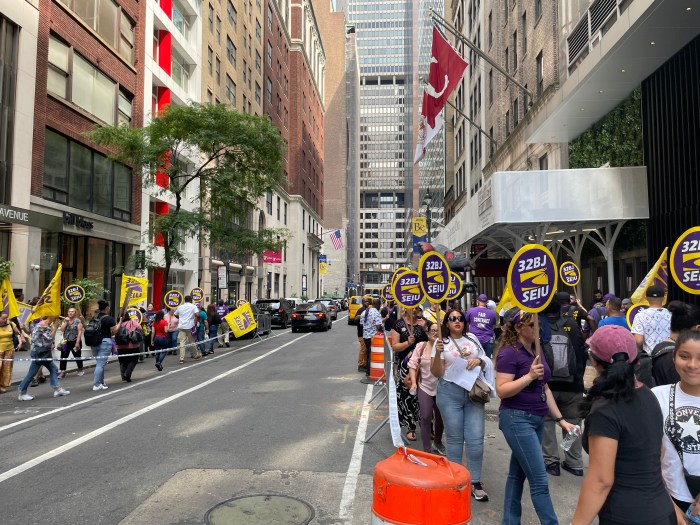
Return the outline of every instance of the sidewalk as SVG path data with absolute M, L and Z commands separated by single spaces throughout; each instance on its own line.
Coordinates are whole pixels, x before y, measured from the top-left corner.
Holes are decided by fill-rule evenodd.
M 12 385 L 18 385 L 26 375 L 31 362 L 27 361 L 16 361 L 13 364 L 12 379 Z M 75 361 L 67 361 L 67 374 L 74 374 L 77 370 L 77 366 Z M 22 351 L 20 352 L 15 352 L 15 359 L 30 359 L 30 351 Z M 83 360 L 84 369 L 87 371 L 95 367 L 95 359 Z M 92 357 L 92 351 L 88 345 L 87 349 L 83 349 L 82 353 L 83 357 Z M 60 358 L 60 351 L 54 349 L 53 354 L 53 358 Z M 117 356 L 110 356 L 107 363 L 117 361 Z M 43 367 L 44 374 L 48 377 L 48 371 Z M 55 361 L 57 368 L 59 367 L 59 362 Z

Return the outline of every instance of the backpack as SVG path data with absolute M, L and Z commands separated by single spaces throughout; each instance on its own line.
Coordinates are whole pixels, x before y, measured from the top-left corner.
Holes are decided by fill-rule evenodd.
M 103 313 L 92 318 L 89 322 L 84 332 L 84 338 L 87 345 L 92 347 L 100 345 L 103 339 L 102 335 L 101 320 L 104 315 Z
M 130 335 L 126 327 L 122 325 L 117 331 L 114 337 L 115 343 L 118 345 L 126 345 L 130 343 Z
M 545 357 L 552 373 L 551 380 L 556 382 L 573 383 L 576 375 L 576 358 L 575 351 L 570 336 L 564 328 L 565 318 L 560 318 L 553 325 L 550 321 L 551 334 L 551 338 L 549 342 L 543 342 L 542 346 Z

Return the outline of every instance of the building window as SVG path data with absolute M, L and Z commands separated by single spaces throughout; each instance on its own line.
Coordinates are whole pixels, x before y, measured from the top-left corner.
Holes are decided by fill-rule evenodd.
M 508 25 L 509 10 L 510 8 L 508 4 L 509 4 L 509 0 L 504 0 L 504 25 Z
M 97 152 L 52 131 L 47 129 L 45 135 L 44 168 L 44 185 L 42 194 L 44 198 L 90 212 L 124 221 L 131 221 L 131 196 L 132 170 L 123 165 L 115 162 Z
M 221 62 L 218 56 L 217 55 L 215 62 L 215 68 L 216 84 L 220 86 L 221 84 Z
M 208 17 L 208 21 L 209 33 L 212 34 L 214 33 L 214 9 L 211 3 L 209 5 Z
M 221 44 L 221 20 L 217 15 L 216 20 L 216 35 L 217 43 Z
M 269 67 L 272 67 L 272 47 L 270 42 L 268 39 L 267 44 L 267 63 Z
M 248 83 L 248 79 L 247 66 L 245 59 L 243 62 L 242 75 L 243 73 L 243 82 L 244 86 Z M 235 52 L 235 45 L 234 47 L 234 54 Z
M 493 17 L 492 12 L 489 12 L 488 19 L 488 43 L 489 49 L 492 45 L 493 39 Z
M 490 70 L 488 75 L 489 93 L 489 104 L 490 106 L 493 102 L 493 70 Z
M 506 137 L 510 136 L 511 131 L 510 110 L 507 110 L 505 114 L 505 121 Z
M 549 155 L 545 154 L 544 155 L 540 157 L 538 162 L 539 166 L 539 170 L 548 170 L 548 156 Z
M 257 81 L 256 80 L 255 87 L 255 101 L 259 104 L 261 104 L 261 88 Z
M 228 74 L 226 74 L 226 96 L 232 106 L 235 107 L 236 105 L 236 86 L 234 82 Z
M 272 30 L 273 11 L 270 5 L 268 5 L 267 17 L 267 21 L 268 29 L 271 30 Z
M 256 51 L 255 62 L 256 71 L 259 73 L 262 73 L 261 64 L 261 57 L 258 51 Z
M 541 96 L 543 92 L 543 55 L 541 51 L 536 58 L 536 92 L 537 96 Z
M 509 48 L 507 47 L 506 46 L 504 54 L 505 52 L 504 68 L 506 72 L 510 72 L 509 63 Z M 507 81 L 505 85 L 507 89 L 508 84 Z
M 513 71 L 517 71 L 518 65 L 518 58 L 517 47 L 518 41 L 517 34 L 517 30 L 515 30 L 513 34 L 512 44 L 513 46 Z
M 277 220 L 279 221 L 281 217 L 281 199 L 278 195 L 277 200 Z
M 176 84 L 183 90 L 188 90 L 190 77 L 189 74 L 189 68 L 183 58 L 177 53 L 173 51 L 171 62 L 171 76 Z
M 18 69 L 18 60 L 19 28 L 4 17 L 0 16 L 0 35 L 4 35 L 0 40 L 0 69 L 4 76 L 4 82 L 0 82 L 0 128 L 1 132 L 0 137 L 0 203 L 10 203 L 12 172 L 13 133 L 14 127 L 13 123 L 15 112 L 15 88 Z M 7 259 L 7 253 L 3 256 Z
M 541 17 L 542 13 L 542 4 L 541 0 L 535 0 L 535 21 L 536 21 Z
M 266 89 L 267 99 L 268 103 L 272 104 L 272 84 L 271 79 L 267 76 Z
M 527 15 L 525 11 L 522 16 L 521 41 L 522 52 L 523 56 L 527 53 Z
M 184 14 L 184 10 L 178 3 L 174 1 L 172 9 L 172 21 L 175 26 L 185 38 L 187 40 L 189 40 L 190 28 L 190 23 Z
M 235 33 L 237 31 L 237 12 L 232 2 L 232 0 L 228 0 L 227 7 L 227 14 L 229 23 L 232 27 Z
M 519 120 L 519 103 L 518 98 L 517 98 L 513 100 L 512 106 L 514 123 L 514 127 L 518 126 Z
M 286 203 L 284 203 L 284 214 L 283 216 L 284 220 L 284 224 L 287 225 L 288 204 Z
M 266 195 L 266 209 L 268 214 L 272 216 L 273 210 L 272 192 L 267 192 Z
M 123 13 L 121 8 L 113 0 L 60 0 L 63 4 L 67 6 L 90 27 L 94 30 L 112 47 L 117 50 L 120 56 L 129 63 L 133 64 L 134 34 L 135 24 Z
M 72 102 L 101 120 L 111 125 L 123 122 L 126 116 L 131 121 L 131 97 L 119 91 L 118 84 L 105 75 L 76 52 L 70 52 L 71 48 L 51 35 L 49 42 L 49 60 L 47 86 L 48 91 L 56 95 Z
M 208 47 L 207 54 L 208 71 L 210 76 L 213 76 L 213 51 L 211 47 Z
M 261 42 L 262 32 L 262 30 L 260 22 L 256 19 L 256 29 L 255 27 L 256 40 L 259 42 Z
M 227 56 L 228 60 L 234 69 L 237 69 L 237 51 L 235 46 L 232 40 L 227 37 Z M 245 82 L 245 67 L 244 69 L 244 84 Z

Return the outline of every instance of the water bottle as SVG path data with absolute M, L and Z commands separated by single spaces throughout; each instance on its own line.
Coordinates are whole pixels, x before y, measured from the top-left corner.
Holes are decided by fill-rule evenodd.
M 562 441 L 561 448 L 565 451 L 569 451 L 574 442 L 579 439 L 581 430 L 577 424 L 569 431 Z
M 687 510 L 685 514 L 686 514 L 686 519 L 688 523 L 696 524 L 700 524 L 700 514 L 691 517 L 691 514 L 696 505 L 692 504 L 691 504 L 689 508 Z

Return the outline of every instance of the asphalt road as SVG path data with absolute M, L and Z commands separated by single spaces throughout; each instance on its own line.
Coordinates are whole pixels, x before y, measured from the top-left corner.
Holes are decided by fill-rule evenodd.
M 366 404 L 375 388 L 358 382 L 364 376 L 356 372 L 357 341 L 354 327 L 348 327 L 343 313 L 330 332 L 293 334 L 288 330 L 276 330 L 262 341 L 239 341 L 204 360 L 178 365 L 176 356 L 167 356 L 163 373 L 156 371 L 151 358 L 138 365 L 131 384 L 122 383 L 117 366 L 109 363 L 105 377 L 110 390 L 93 393 L 90 370 L 84 377 L 69 375 L 61 384 L 73 394 L 53 400 L 48 383 L 29 390 L 36 398 L 30 402 L 17 402 L 16 391 L 0 396 L 0 521 L 4 524 L 203 524 L 208 510 L 229 499 L 252 494 L 288 495 L 306 502 L 313 508 L 313 525 L 368 525 L 371 521 L 373 465 L 394 453 L 387 426 L 365 445 L 361 441 L 387 414 L 386 403 L 376 410 Z M 488 417 L 483 483 L 492 501 L 472 504 L 473 524 L 499 524 L 509 452 L 492 415 Z M 561 523 L 568 523 L 577 498 L 580 479 L 565 473 L 550 485 Z M 538 523 L 525 490 L 523 524 Z M 252 518 L 228 523 L 272 523 L 268 517 Z

